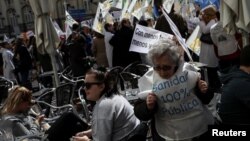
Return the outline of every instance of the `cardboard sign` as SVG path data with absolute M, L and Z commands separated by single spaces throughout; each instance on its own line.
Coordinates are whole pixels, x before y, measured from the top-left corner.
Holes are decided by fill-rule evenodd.
M 131 42 L 130 51 L 132 51 L 142 53 L 148 53 L 149 49 L 150 49 L 152 44 L 156 43 L 161 38 L 167 38 L 172 39 L 173 37 L 173 35 L 162 32 L 149 27 L 142 26 L 137 24 L 135 28 L 134 34 Z

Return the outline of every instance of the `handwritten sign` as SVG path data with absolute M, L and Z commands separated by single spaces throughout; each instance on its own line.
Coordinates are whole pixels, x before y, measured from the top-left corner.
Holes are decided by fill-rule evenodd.
M 156 43 L 161 37 L 171 39 L 173 38 L 173 35 L 165 33 L 162 32 L 149 27 L 142 26 L 137 24 L 134 33 L 133 38 L 131 42 L 130 51 L 132 51 L 142 53 L 148 53 L 149 49 L 150 49 L 152 44 Z

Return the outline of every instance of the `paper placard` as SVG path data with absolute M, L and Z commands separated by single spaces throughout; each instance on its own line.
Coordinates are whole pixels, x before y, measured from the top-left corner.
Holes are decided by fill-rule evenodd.
M 161 38 L 159 37 L 172 39 L 173 37 L 173 35 L 162 32 L 149 27 L 142 26 L 137 24 L 135 28 L 134 34 L 132 39 L 130 49 L 129 51 L 132 51 L 142 53 L 148 53 L 149 50 L 152 44 L 156 43 Z

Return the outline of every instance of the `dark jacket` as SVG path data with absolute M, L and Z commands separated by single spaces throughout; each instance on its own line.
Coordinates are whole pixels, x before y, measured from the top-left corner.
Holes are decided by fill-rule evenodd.
M 80 35 L 79 39 L 73 40 L 75 39 L 70 40 L 67 44 L 67 45 L 69 52 L 69 57 L 70 63 L 72 70 L 73 76 L 77 77 L 78 76 L 83 76 L 85 73 L 87 69 L 86 67 L 85 69 L 84 63 L 86 55 L 85 48 L 84 50 L 85 44 L 85 40 Z
M 31 69 L 32 67 L 32 59 L 29 52 L 28 53 L 27 47 L 23 46 L 25 45 L 19 45 L 21 46 L 17 46 L 16 51 L 14 57 L 17 58 L 18 58 L 17 56 L 19 56 L 19 60 L 18 59 L 17 66 L 17 67 L 20 72 L 25 71 L 27 71 Z
M 131 52 L 129 50 L 132 38 L 133 38 L 133 29 L 132 29 L 128 27 L 123 26 L 120 30 L 119 29 L 111 39 L 109 43 L 113 46 L 113 66 L 120 66 L 125 67 L 131 63 L 133 62 L 140 61 L 140 57 L 139 53 Z
M 222 90 L 221 103 L 219 107 L 219 114 L 221 118 L 223 123 L 228 124 L 249 124 L 250 126 L 250 75 L 247 73 L 237 68 L 233 68 L 230 73 L 227 74 L 222 76 L 221 79 L 223 84 Z
M 187 36 L 188 30 L 186 21 L 182 18 L 182 16 L 175 13 L 169 13 L 169 16 L 173 22 L 174 22 L 183 38 L 186 38 Z M 160 31 L 174 35 L 174 34 L 171 29 L 169 24 L 164 15 L 161 15 L 158 19 L 156 25 L 155 24 L 155 29 Z

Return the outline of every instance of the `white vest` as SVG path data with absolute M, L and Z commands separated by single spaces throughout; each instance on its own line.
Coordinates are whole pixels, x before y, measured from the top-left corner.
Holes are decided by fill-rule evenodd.
M 199 75 L 197 72 L 192 71 L 184 69 L 189 65 L 186 63 L 181 65 L 175 74 L 169 79 L 162 79 L 157 73 L 153 72 L 148 72 L 143 78 L 139 80 L 139 87 L 142 86 L 140 83 L 148 81 L 146 79 L 153 81 L 152 90 L 157 96 L 158 111 L 155 115 L 155 121 L 156 129 L 159 135 L 165 139 L 169 139 L 180 140 L 191 138 L 198 136 L 207 131 L 207 124 L 213 124 L 213 119 L 212 115 L 208 110 L 201 102 L 194 93 L 194 89 L 196 85 Z M 152 78 L 146 75 L 151 73 Z M 140 91 L 145 88 L 145 84 L 142 89 L 140 87 Z

